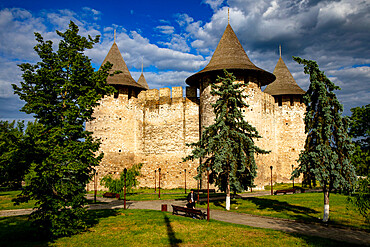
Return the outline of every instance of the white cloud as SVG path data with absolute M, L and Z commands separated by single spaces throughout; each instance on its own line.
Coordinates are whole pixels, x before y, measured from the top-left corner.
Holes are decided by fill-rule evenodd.
M 187 43 L 185 38 L 178 34 L 173 34 L 170 42 L 162 42 L 160 43 L 166 46 L 171 49 L 184 52 L 189 52 L 190 50 L 190 48 Z
M 146 66 L 153 66 L 160 70 L 168 70 L 191 71 L 199 70 L 201 67 L 206 65 L 205 59 L 200 55 L 195 55 L 188 53 L 167 48 L 162 48 L 155 44 L 150 43 L 149 39 L 144 37 L 135 31 L 133 31 L 128 34 L 124 32 L 117 32 L 116 42 L 126 63 L 129 68 L 135 67 L 136 68 L 141 68 L 142 60 Z M 106 40 L 95 46 L 94 49 L 87 53 L 93 60 L 94 64 L 99 64 L 103 61 L 109 50 L 112 44 L 112 40 Z
M 170 34 L 174 33 L 174 29 L 176 29 L 172 26 L 171 26 L 165 25 L 167 26 L 158 26 L 155 28 L 161 32 L 161 33 L 166 34 Z
M 211 7 L 213 11 L 215 11 L 223 4 L 224 0 L 204 0 L 203 2 L 209 5 L 211 6 L 209 7 Z

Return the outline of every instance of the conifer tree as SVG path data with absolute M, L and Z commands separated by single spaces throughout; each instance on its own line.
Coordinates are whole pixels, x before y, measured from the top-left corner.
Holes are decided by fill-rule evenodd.
M 269 152 L 256 147 L 253 140 L 260 137 L 256 129 L 244 120 L 241 109 L 248 106 L 243 100 L 247 97 L 243 93 L 243 88 L 248 85 L 244 83 L 235 83 L 235 76 L 224 69 L 225 77 L 218 77 L 215 83 L 211 83 L 211 95 L 217 97 L 216 102 L 211 106 L 214 108 L 215 118 L 214 124 L 204 128 L 201 138 L 198 142 L 187 145 L 193 148 L 192 153 L 184 159 L 184 161 L 197 159 L 201 158 L 201 162 L 197 170 L 198 172 L 197 178 L 200 178 L 205 171 L 209 168 L 211 181 L 213 181 L 220 190 L 226 192 L 226 209 L 230 210 L 230 190 L 240 192 L 253 186 L 253 181 L 256 176 L 256 172 L 257 168 L 254 157 L 255 154 L 263 154 Z
M 304 102 L 306 105 L 306 111 L 304 120 L 305 124 L 305 132 L 307 136 L 304 149 L 300 154 L 298 162 L 299 166 L 293 173 L 294 177 L 303 174 L 307 174 L 319 182 L 322 187 L 324 195 L 324 212 L 323 221 L 327 222 L 329 218 L 329 196 L 331 191 L 335 189 L 340 189 L 345 190 L 349 189 L 354 185 L 356 178 L 354 168 L 351 162 L 351 155 L 353 148 L 351 141 L 348 134 L 348 126 L 349 122 L 347 118 L 342 116 L 343 108 L 333 91 L 341 89 L 330 81 L 320 69 L 315 61 L 307 60 L 297 57 L 293 57 L 296 62 L 304 65 L 304 73 L 310 75 L 310 86 L 304 97 Z
M 23 81 L 19 86 L 13 85 L 15 92 L 26 103 L 21 110 L 34 116 L 41 125 L 33 129 L 34 144 L 37 148 L 37 154 L 28 161 L 32 163 L 33 175 L 29 184 L 24 189 L 17 202 L 22 202 L 32 199 L 36 200 L 36 211 L 29 215 L 34 224 L 52 237 L 63 236 L 73 234 L 86 227 L 85 218 L 85 187 L 91 176 L 93 167 L 98 165 L 103 155 L 96 156 L 95 153 L 99 148 L 100 143 L 92 138 L 91 133 L 84 130 L 84 122 L 92 120 L 93 109 L 104 95 L 112 93 L 113 88 L 107 85 L 106 80 L 111 64 L 102 67 L 99 71 L 95 72 L 88 57 L 84 55 L 84 50 L 92 48 L 95 43 L 99 42 L 99 36 L 85 38 L 78 34 L 79 28 L 71 21 L 68 28 L 64 33 L 57 31 L 61 39 L 57 51 L 53 51 L 53 45 L 51 41 L 45 41 L 39 33 L 35 33 L 37 44 L 34 48 L 40 58 L 39 62 L 34 65 L 27 63 L 19 65 L 23 73 Z
M 369 177 L 370 173 L 370 104 L 360 107 L 356 107 L 351 109 L 352 114 L 350 118 L 351 120 L 350 125 L 350 129 L 349 133 L 354 140 L 353 141 L 355 145 L 355 150 L 352 156 L 352 162 L 355 166 L 357 175 L 365 176 Z

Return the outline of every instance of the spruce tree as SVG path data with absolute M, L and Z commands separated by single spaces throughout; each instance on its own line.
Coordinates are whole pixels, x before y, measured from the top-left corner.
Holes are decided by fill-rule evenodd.
M 243 94 L 243 88 L 248 85 L 245 83 L 235 83 L 235 76 L 225 70 L 225 77 L 218 77 L 215 83 L 211 83 L 211 95 L 217 98 L 216 102 L 211 106 L 214 108 L 215 118 L 214 124 L 204 128 L 204 130 L 199 141 L 188 145 L 193 148 L 192 153 L 183 160 L 188 160 L 201 159 L 201 163 L 197 169 L 198 173 L 198 180 L 207 169 L 210 171 L 210 178 L 220 190 L 226 192 L 226 209 L 230 210 L 230 190 L 240 192 L 253 186 L 253 182 L 256 175 L 257 168 L 254 155 L 267 153 L 269 152 L 259 148 L 254 144 L 254 140 L 261 137 L 255 128 L 245 121 L 242 114 L 241 109 L 248 106 L 244 101 L 247 96 Z
M 99 42 L 99 36 L 86 38 L 79 35 L 79 28 L 71 21 L 68 28 L 64 33 L 57 31 L 61 39 L 57 51 L 53 51 L 53 45 L 51 41 L 45 41 L 39 33 L 35 33 L 37 44 L 34 48 L 40 58 L 39 62 L 34 65 L 27 63 L 19 65 L 23 73 L 23 80 L 19 86 L 13 85 L 15 92 L 26 103 L 21 110 L 34 116 L 41 125 L 33 130 L 34 144 L 37 148 L 37 154 L 30 158 L 29 162 L 33 162 L 32 167 L 33 174 L 29 185 L 25 187 L 18 202 L 34 199 L 36 211 L 31 214 L 30 218 L 34 224 L 50 236 L 55 237 L 73 234 L 86 227 L 85 216 L 85 187 L 91 176 L 93 167 L 98 165 L 103 155 L 96 156 L 100 143 L 93 139 L 90 132 L 85 131 L 84 126 L 85 122 L 92 120 L 93 109 L 104 95 L 112 93 L 113 88 L 107 85 L 106 80 L 111 64 L 106 65 L 100 71 L 94 71 L 90 59 L 83 53 L 87 49 L 91 49 L 95 43 Z
M 304 120 L 305 124 L 305 132 L 307 136 L 304 149 L 300 154 L 299 159 L 299 166 L 292 175 L 297 176 L 301 174 L 305 174 L 319 182 L 322 187 L 324 195 L 324 212 L 323 221 L 327 222 L 329 218 L 329 194 L 335 189 L 349 190 L 354 184 L 356 179 L 354 167 L 351 163 L 351 156 L 353 148 L 348 132 L 349 122 L 347 118 L 342 116 L 343 107 L 339 102 L 334 92 L 340 88 L 330 81 L 320 69 L 315 61 L 307 60 L 297 57 L 293 57 L 296 62 L 304 65 L 304 73 L 310 75 L 310 85 L 308 90 L 304 96 L 304 102 L 306 105 L 306 111 Z
M 355 150 L 352 156 L 352 161 L 356 168 L 357 175 L 365 176 L 369 177 L 370 173 L 370 104 L 360 107 L 356 107 L 351 109 L 352 114 L 350 118 L 351 120 L 350 125 L 350 129 L 349 133 L 354 140 L 353 141 L 355 145 Z

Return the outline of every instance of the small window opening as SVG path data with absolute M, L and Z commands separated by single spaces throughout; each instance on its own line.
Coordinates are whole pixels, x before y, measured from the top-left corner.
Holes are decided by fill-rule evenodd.
M 294 106 L 294 99 L 292 95 L 290 97 L 290 106 Z
M 114 98 L 118 98 L 119 94 L 118 90 L 117 92 L 114 93 Z

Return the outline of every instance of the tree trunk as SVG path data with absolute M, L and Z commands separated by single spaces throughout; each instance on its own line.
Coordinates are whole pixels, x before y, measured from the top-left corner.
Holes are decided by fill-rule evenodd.
M 324 209 L 323 222 L 327 222 L 329 218 L 329 192 L 324 186 L 324 191 L 323 189 L 324 195 Z
M 227 180 L 226 195 L 226 210 L 230 210 L 230 186 L 229 179 L 229 175 L 227 176 Z

